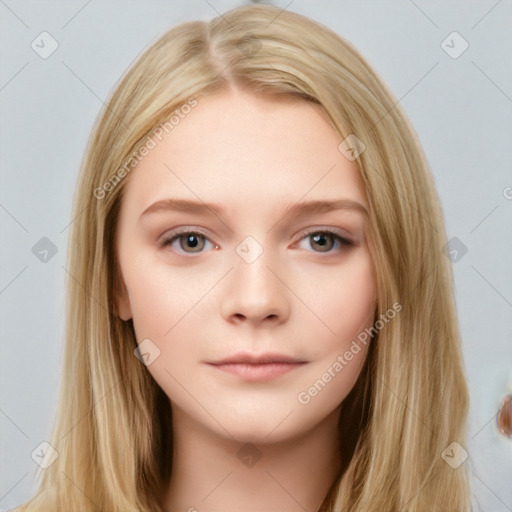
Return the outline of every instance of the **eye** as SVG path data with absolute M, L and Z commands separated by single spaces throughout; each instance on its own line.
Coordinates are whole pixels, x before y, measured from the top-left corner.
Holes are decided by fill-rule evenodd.
M 300 241 L 309 239 L 311 248 L 312 246 L 320 249 L 313 252 L 332 252 L 332 248 L 338 243 L 339 250 L 347 246 L 354 246 L 353 242 L 340 234 L 337 231 L 329 229 L 323 229 L 321 230 L 308 232 Z
M 172 246 L 178 240 L 181 251 L 177 251 L 187 254 L 196 254 L 202 252 L 206 242 L 214 245 L 204 234 L 194 231 L 184 230 L 182 231 L 174 231 L 165 236 L 163 240 L 157 244 L 161 246 Z
M 175 230 L 165 235 L 163 239 L 157 243 L 160 246 L 172 246 L 178 253 L 187 254 L 197 254 L 202 253 L 206 243 L 210 243 L 215 248 L 219 247 L 212 243 L 206 235 L 200 232 L 185 229 L 183 230 Z M 332 249 L 337 245 L 338 250 L 342 250 L 345 247 L 354 246 L 353 242 L 345 237 L 335 230 L 329 229 L 320 229 L 322 230 L 310 231 L 304 235 L 300 242 L 310 239 L 310 246 L 316 248 L 313 252 L 333 252 Z M 178 241 L 178 249 L 174 244 Z

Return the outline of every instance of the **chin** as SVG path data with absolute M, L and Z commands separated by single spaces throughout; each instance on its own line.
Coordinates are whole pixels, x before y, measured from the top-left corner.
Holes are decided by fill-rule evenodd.
M 258 424 L 252 422 L 249 424 L 239 424 L 228 427 L 229 432 L 233 435 L 227 439 L 243 444 L 250 443 L 259 446 L 268 445 L 286 441 L 296 437 L 300 433 L 293 430 L 282 428 L 274 430 L 275 426 L 271 427 L 265 422 Z
M 224 422 L 223 425 L 231 436 L 221 428 L 216 428 L 218 433 L 228 440 L 244 443 L 251 443 L 259 446 L 269 444 L 280 443 L 290 441 L 301 437 L 316 425 L 322 421 L 320 417 L 316 422 L 315 418 L 300 418 L 299 415 L 300 410 L 291 410 L 284 414 L 278 416 L 270 415 L 259 415 L 257 418 L 252 415 L 244 417 L 239 412 L 237 418 L 230 422 Z

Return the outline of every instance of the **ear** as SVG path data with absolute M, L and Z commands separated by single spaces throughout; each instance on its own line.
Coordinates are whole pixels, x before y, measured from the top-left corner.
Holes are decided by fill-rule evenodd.
M 119 277 L 117 280 L 116 292 L 115 293 L 116 301 L 115 308 L 115 312 L 120 319 L 124 321 L 128 321 L 132 318 L 132 314 L 131 307 L 127 290 L 122 277 Z

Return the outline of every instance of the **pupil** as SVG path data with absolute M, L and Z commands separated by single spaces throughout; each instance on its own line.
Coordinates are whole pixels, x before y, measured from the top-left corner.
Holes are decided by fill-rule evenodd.
M 329 244 L 326 244 L 326 238 L 330 236 L 331 235 L 321 234 L 316 234 L 318 235 L 313 235 L 313 237 L 314 243 L 315 243 L 324 249 L 329 248 Z
M 190 245 L 192 247 L 197 247 L 198 243 L 197 241 L 197 237 L 195 235 L 191 235 L 187 237 L 187 241 Z M 196 239 L 196 242 L 194 243 L 193 239 Z
M 315 235 L 314 238 L 316 243 L 319 243 L 319 239 L 323 239 L 321 238 L 325 239 L 325 236 L 326 235 L 319 234 L 321 235 Z M 325 244 L 325 240 L 324 241 L 324 243 L 320 243 L 320 245 L 324 245 Z

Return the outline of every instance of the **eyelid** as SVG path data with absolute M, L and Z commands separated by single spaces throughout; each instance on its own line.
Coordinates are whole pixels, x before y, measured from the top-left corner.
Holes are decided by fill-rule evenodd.
M 299 241 L 305 237 L 319 232 L 330 233 L 339 237 L 344 241 L 354 243 L 355 241 L 352 236 L 348 231 L 344 229 L 331 226 L 314 226 L 305 229 L 296 236 L 300 236 Z
M 181 235 L 190 233 L 200 235 L 209 241 L 216 247 L 219 246 L 211 240 L 210 236 L 201 229 L 197 229 L 190 226 L 181 226 L 170 230 L 163 234 L 158 241 L 156 245 L 163 246 L 168 243 L 172 240 L 177 238 Z

